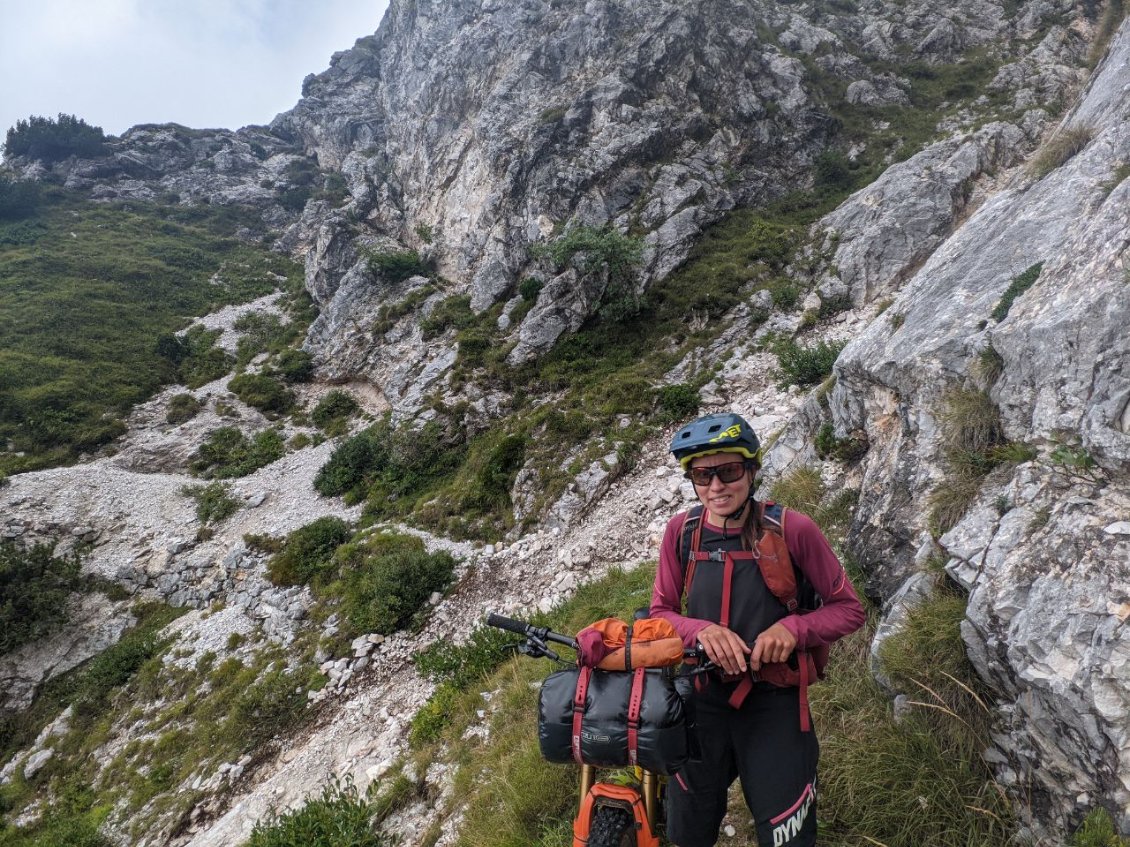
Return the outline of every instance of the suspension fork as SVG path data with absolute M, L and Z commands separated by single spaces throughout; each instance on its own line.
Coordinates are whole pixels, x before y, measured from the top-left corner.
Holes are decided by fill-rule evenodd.
M 642 775 L 642 793 L 650 831 L 654 833 L 656 829 L 658 810 L 659 778 L 655 773 L 645 769 L 641 769 Z
M 580 800 L 582 803 L 594 784 L 596 770 L 594 766 L 588 765 L 581 765 L 580 788 Z

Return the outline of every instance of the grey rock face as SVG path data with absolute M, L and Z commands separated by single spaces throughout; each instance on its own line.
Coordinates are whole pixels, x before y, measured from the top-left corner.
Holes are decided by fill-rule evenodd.
M 951 557 L 950 571 L 970 588 L 968 618 L 963 633 L 978 671 L 1001 693 L 1005 727 L 997 739 L 1001 778 L 1035 798 L 1028 808 L 1030 834 L 1042 841 L 1077 824 L 1076 805 L 1102 801 L 1121 810 L 1130 802 L 1130 730 L 1126 668 L 1130 642 L 1120 613 L 1128 596 L 1130 552 L 1124 536 L 1103 531 L 1129 514 L 1130 299 L 1126 298 L 1125 237 L 1130 184 L 1112 185 L 1111 177 L 1130 148 L 1130 103 L 1124 85 L 1130 70 L 1130 31 L 1124 27 L 1079 104 L 1056 132 L 1078 131 L 1090 140 L 1078 154 L 1046 173 L 1020 172 L 1011 186 L 989 199 L 926 259 L 886 312 L 845 349 L 838 364 L 831 406 L 839 433 L 863 427 L 872 446 L 863 466 L 863 489 L 855 526 L 856 545 L 882 595 L 891 593 L 906 576 L 930 491 L 947 483 L 939 419 L 949 387 L 974 384 L 977 361 L 989 346 L 1004 363 L 991 388 L 1008 439 L 1037 446 L 1039 460 L 992 474 L 962 522 L 940 540 Z M 1043 269 L 1035 283 L 1016 297 L 999 324 L 991 316 L 1014 278 L 1038 262 Z M 1092 471 L 1071 464 L 1070 456 L 1088 456 L 1096 463 Z
M 946 238 L 971 200 L 977 178 L 1015 163 L 1027 145 L 1022 131 L 1011 124 L 995 123 L 969 135 L 934 144 L 904 162 L 895 165 L 821 221 L 828 234 L 824 246 L 835 249 L 833 263 L 845 283 L 850 286 L 854 302 L 861 304 L 892 294 Z
M 306 96 L 293 111 L 277 119 L 272 128 L 300 136 L 323 163 L 341 163 L 363 154 L 371 165 L 355 171 L 354 197 L 372 197 L 371 220 L 411 244 L 414 227 L 424 222 L 441 236 L 440 270 L 449 278 L 470 280 L 473 307 L 479 311 L 504 294 L 527 259 L 526 247 L 553 224 L 576 218 L 593 225 L 639 223 L 652 232 L 681 211 L 698 217 L 694 228 L 674 226 L 655 238 L 655 259 L 667 268 L 684 257 L 691 235 L 739 198 L 765 197 L 784 189 L 782 173 L 807 161 L 806 146 L 822 133 L 823 119 L 813 109 L 803 87 L 803 67 L 762 42 L 756 32 L 757 12 L 746 5 L 717 0 L 697 5 L 592 2 L 582 9 L 532 0 L 500 4 L 480 2 L 392 4 L 378 34 L 335 57 L 331 69 L 307 82 Z M 783 107 L 773 119 L 766 105 L 771 101 Z

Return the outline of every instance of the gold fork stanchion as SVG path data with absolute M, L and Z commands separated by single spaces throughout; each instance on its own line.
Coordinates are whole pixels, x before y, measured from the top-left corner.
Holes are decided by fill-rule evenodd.
M 642 792 L 650 829 L 654 833 L 657 821 L 658 791 L 658 778 L 656 774 L 644 768 L 642 772 Z
M 582 802 L 594 784 L 595 776 L 595 768 L 590 765 L 581 765 L 580 792 L 580 798 Z

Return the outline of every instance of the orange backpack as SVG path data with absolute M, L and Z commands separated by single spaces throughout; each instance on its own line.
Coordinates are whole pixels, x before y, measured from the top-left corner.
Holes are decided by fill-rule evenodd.
M 637 847 L 659 847 L 659 839 L 652 831 L 648 821 L 644 802 L 638 791 L 634 787 L 605 783 L 595 783 L 588 792 L 582 802 L 573 826 L 574 835 L 573 847 L 587 847 L 594 829 L 605 827 L 623 827 L 627 816 L 628 824 L 635 833 Z

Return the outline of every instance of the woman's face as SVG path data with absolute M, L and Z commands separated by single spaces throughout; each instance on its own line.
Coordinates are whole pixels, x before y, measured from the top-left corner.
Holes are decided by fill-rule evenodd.
M 695 484 L 695 492 L 708 513 L 707 518 L 713 524 L 720 525 L 725 518 L 740 510 L 748 499 L 752 482 L 753 470 L 743 468 L 740 476 L 732 482 L 724 482 L 718 473 L 712 474 L 707 484 Z M 733 453 L 718 453 L 694 458 L 690 464 L 690 469 L 705 468 L 717 471 L 721 466 L 736 464 L 740 466 L 744 460 L 741 455 Z

